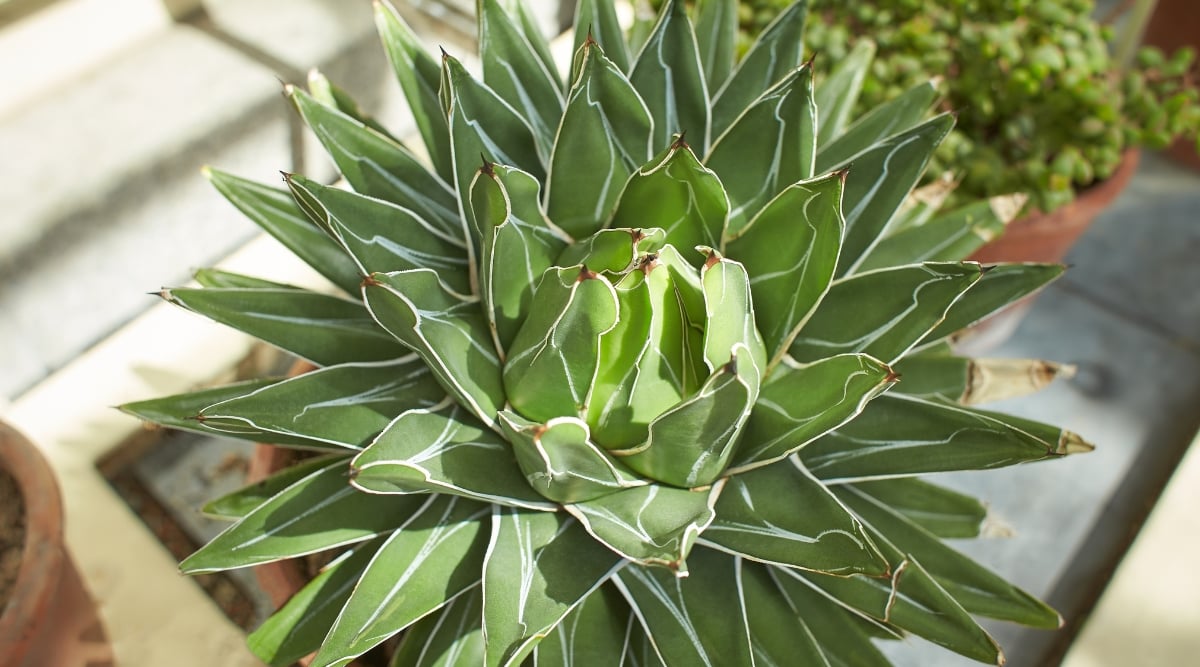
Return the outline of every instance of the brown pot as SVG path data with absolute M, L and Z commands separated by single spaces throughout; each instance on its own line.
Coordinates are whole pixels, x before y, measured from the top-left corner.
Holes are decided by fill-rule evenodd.
M 63 517 L 59 490 L 53 473 L 35 446 L 19 432 L 0 420 L 0 466 L 15 479 L 24 503 L 25 533 L 23 550 L 16 581 L 7 605 L 0 616 L 0 667 L 102 667 L 114 664 L 111 647 L 99 619 L 95 605 L 85 589 L 78 571 L 65 550 L 62 537 Z
M 1195 0 L 1158 0 L 1155 10 L 1148 23 L 1143 38 L 1143 44 L 1157 47 L 1170 54 L 1182 48 L 1190 47 L 1200 52 L 1200 3 Z M 1185 138 L 1177 141 L 1165 151 L 1173 160 L 1200 172 L 1200 156 L 1197 152 L 1195 141 Z

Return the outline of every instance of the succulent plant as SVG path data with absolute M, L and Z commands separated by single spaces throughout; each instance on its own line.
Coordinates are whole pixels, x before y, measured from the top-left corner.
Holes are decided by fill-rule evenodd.
M 162 290 L 165 300 L 254 335 L 318 367 L 293 378 L 255 380 L 126 405 L 125 411 L 170 426 L 310 451 L 313 456 L 205 507 L 234 524 L 181 564 L 190 574 L 243 567 L 333 550 L 333 560 L 248 639 L 262 659 L 280 666 L 316 650 L 314 665 L 342 665 L 399 634 L 393 665 L 645 665 L 888 664 L 873 640 L 915 634 L 978 661 L 1001 663 L 1001 651 L 973 614 L 1053 629 L 1061 622 L 1054 610 L 944 544 L 941 538 L 977 536 L 986 511 L 979 501 L 917 477 L 942 471 L 992 468 L 1086 451 L 1091 446 L 1062 429 L 974 408 L 976 402 L 1037 388 L 1061 369 L 1045 362 L 974 360 L 954 355 L 948 342 L 957 331 L 1056 278 L 1061 266 L 960 261 L 1016 213 L 1012 198 L 980 201 L 946 213 L 927 189 L 911 191 L 954 118 L 927 114 L 935 92 L 927 81 L 850 123 L 856 92 L 837 81 L 814 87 L 811 64 L 802 62 L 803 0 L 786 9 L 739 61 L 735 59 L 733 1 L 700 1 L 694 23 L 680 2 L 669 1 L 639 49 L 627 44 L 609 0 L 579 0 L 575 27 L 577 49 L 565 82 L 524 5 L 479 0 L 481 80 L 452 56 L 431 57 L 392 8 L 377 4 L 377 20 L 429 160 L 420 159 L 321 75 L 288 93 L 353 190 L 288 173 L 282 190 L 213 170 L 208 175 L 225 197 L 333 283 L 328 294 L 219 270 L 198 272 L 200 286 Z

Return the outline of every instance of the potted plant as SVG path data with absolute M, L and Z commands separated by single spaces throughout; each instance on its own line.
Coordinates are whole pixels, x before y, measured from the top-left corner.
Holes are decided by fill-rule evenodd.
M 165 300 L 274 343 L 317 367 L 293 378 L 258 380 L 125 405 L 125 411 L 170 426 L 276 444 L 312 455 L 206 507 L 233 525 L 182 563 L 184 572 L 208 572 L 332 552 L 330 563 L 249 637 L 251 646 L 266 662 L 281 666 L 312 653 L 312 665 L 344 665 L 377 646 L 396 643 L 391 665 L 721 664 L 888 664 L 873 642 L 912 633 L 980 662 L 1000 664 L 1003 654 L 974 616 L 1057 628 L 1058 613 L 946 545 L 942 538 L 977 536 L 986 510 L 980 502 L 917 477 L 1055 458 L 1092 448 L 1075 433 L 974 407 L 978 402 L 1037 388 L 1060 370 L 1048 362 L 975 360 L 954 355 L 947 337 L 1059 276 L 1062 266 L 962 261 L 1005 223 L 1004 198 L 938 212 L 933 206 L 901 207 L 955 121 L 949 113 L 926 117 L 935 90 L 925 81 L 850 124 L 832 109 L 853 106 L 857 92 L 836 82 L 817 85 L 801 50 L 806 3 L 792 4 L 736 62 L 734 1 L 701 2 L 694 21 L 672 0 L 637 49 L 627 44 L 609 0 L 579 1 L 570 79 L 563 81 L 523 4 L 480 0 L 480 78 L 449 54 L 431 57 L 391 7 L 376 5 L 381 35 L 416 120 L 428 163 L 364 118 L 347 96 L 287 92 L 353 190 L 343 190 L 288 173 L 282 190 L 210 170 L 216 188 L 340 289 L 331 295 L 224 271 L 200 271 L 200 287 L 163 289 Z

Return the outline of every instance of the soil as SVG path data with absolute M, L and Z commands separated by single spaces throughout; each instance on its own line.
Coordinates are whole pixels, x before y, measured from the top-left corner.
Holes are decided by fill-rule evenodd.
M 7 471 L 0 469 L 0 612 L 6 606 L 18 576 L 25 539 L 25 531 L 24 500 L 15 480 Z

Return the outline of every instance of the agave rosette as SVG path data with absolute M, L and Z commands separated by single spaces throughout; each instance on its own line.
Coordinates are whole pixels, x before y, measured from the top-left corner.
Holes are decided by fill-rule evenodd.
M 996 664 L 1003 655 L 973 615 L 1051 628 L 1061 622 L 1054 610 L 943 544 L 942 538 L 977 536 L 985 511 L 978 501 L 916 477 L 950 470 L 983 469 L 1060 456 L 1089 447 L 1061 429 L 973 408 L 974 400 L 1042 383 L 1058 367 L 1030 362 L 989 363 L 953 355 L 949 336 L 1054 279 L 1062 267 L 1030 264 L 985 267 L 963 259 L 1012 217 L 996 200 L 945 213 L 913 187 L 954 118 L 928 114 L 935 90 L 926 84 L 850 123 L 862 59 L 850 59 L 820 83 L 801 59 L 804 2 L 785 10 L 738 63 L 734 57 L 735 2 L 702 0 L 693 19 L 673 0 L 636 45 L 626 41 L 609 0 L 579 0 L 576 50 L 565 82 L 524 5 L 479 0 L 481 79 L 452 57 L 428 54 L 392 7 L 377 5 L 377 21 L 429 159 L 419 158 L 321 76 L 288 93 L 353 190 L 289 174 L 281 190 L 212 170 L 216 188 L 343 292 L 322 293 L 213 269 L 197 274 L 201 287 L 163 290 L 167 300 L 265 340 L 319 367 L 300 377 L 254 381 L 127 405 L 127 411 L 167 425 L 312 451 L 316 455 L 205 508 L 236 522 L 182 564 L 186 572 L 212 572 L 337 549 L 338 557 L 249 638 L 255 652 L 280 666 L 316 650 L 314 665 L 342 665 L 401 632 L 394 665 L 643 665 L 888 664 L 872 640 L 914 634 L 972 658 Z

